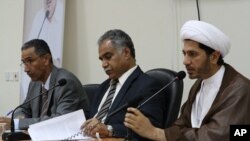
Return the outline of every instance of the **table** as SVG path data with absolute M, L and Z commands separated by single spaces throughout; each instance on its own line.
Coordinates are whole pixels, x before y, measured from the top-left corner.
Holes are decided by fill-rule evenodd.
M 95 138 L 97 139 L 92 140 L 94 139 L 83 139 L 78 141 L 122 141 L 125 139 L 123 138 L 98 138 L 100 139 Z M 28 132 L 26 131 L 25 131 L 20 134 L 26 133 L 24 134 L 28 134 Z M 3 141 L 2 138 L 3 137 L 0 137 L 0 141 Z M 21 140 L 24 141 L 32 141 L 30 140 Z M 17 135 L 18 137 L 18 134 L 14 135 L 16 136 Z
M 77 140 L 80 141 L 122 141 L 125 139 L 119 138 L 102 138 L 102 139 L 88 140 L 89 139 L 83 140 Z M 25 141 L 31 141 L 29 140 L 22 140 Z M 2 141 L 2 139 L 0 139 L 0 141 Z
M 119 138 L 103 138 L 99 139 L 91 140 L 92 141 L 123 141 L 125 139 Z M 79 140 L 82 141 L 89 141 L 87 140 Z

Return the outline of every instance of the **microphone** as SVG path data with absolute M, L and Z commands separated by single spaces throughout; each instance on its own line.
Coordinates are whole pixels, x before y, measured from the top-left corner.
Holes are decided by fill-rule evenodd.
M 142 106 L 157 95 L 158 94 L 164 90 L 166 88 L 173 83 L 178 80 L 181 80 L 185 78 L 186 74 L 184 71 L 179 71 L 181 72 L 178 72 L 175 78 L 159 90 L 151 96 L 144 101 L 144 102 L 139 105 L 138 104 L 144 99 L 144 96 L 141 95 L 129 101 L 111 113 L 107 115 L 107 117 L 105 121 L 104 120 L 104 124 L 107 124 L 108 121 L 110 117 L 111 117 L 117 113 L 125 108 L 130 107 L 136 107 L 134 106 L 138 105 L 137 108 L 139 109 Z M 127 138 L 126 136 L 125 141 L 128 141 L 133 140 L 132 137 L 132 133 L 131 129 L 128 129 L 127 134 Z
M 111 117 L 116 114 L 120 111 L 128 107 L 134 107 L 138 105 L 140 101 L 144 98 L 141 94 L 140 96 L 138 96 L 135 98 L 131 100 L 130 100 L 120 107 L 114 111 L 107 115 L 107 117 L 105 121 L 106 124 L 109 119 Z
M 30 139 L 30 136 L 22 132 L 15 132 L 14 121 L 14 114 L 16 110 L 24 105 L 41 96 L 54 89 L 59 86 L 64 86 L 67 82 L 67 80 L 63 78 L 58 81 L 58 84 L 55 85 L 46 91 L 41 93 L 38 95 L 31 98 L 25 102 L 21 104 L 14 109 L 12 113 L 11 120 L 11 132 L 4 133 L 2 136 L 2 139 L 5 140 L 23 140 Z
M 46 18 L 48 18 L 50 12 L 48 10 L 45 12 L 45 16 L 40 29 L 38 34 L 37 38 L 39 38 L 41 32 Z
M 108 120 L 108 119 L 120 111 L 128 107 L 133 107 L 137 106 L 138 109 L 142 106 L 147 102 L 153 98 L 154 97 L 161 92 L 170 85 L 177 80 L 181 80 L 185 78 L 186 74 L 184 71 L 181 71 L 177 73 L 176 77 L 162 88 L 158 91 L 152 95 L 142 103 L 139 105 L 138 105 L 144 98 L 145 97 L 141 95 L 129 101 L 114 111 L 107 115 L 107 117 L 105 121 L 106 124 Z
M 139 105 L 137 107 L 138 109 L 146 103 L 157 95 L 170 85 L 175 82 L 175 81 L 184 79 L 186 75 L 187 74 L 183 71 L 179 71 L 181 72 L 178 72 L 175 78 L 159 90 L 154 94 L 152 95 Z

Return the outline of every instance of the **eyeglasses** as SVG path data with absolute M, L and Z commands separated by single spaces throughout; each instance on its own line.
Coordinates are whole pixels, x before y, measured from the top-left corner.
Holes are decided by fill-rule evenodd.
M 34 58 L 32 58 L 28 57 L 22 60 L 21 59 L 22 63 L 20 65 L 21 67 L 28 66 L 29 66 L 35 61 L 42 56 L 44 55 L 39 55 L 38 57 Z

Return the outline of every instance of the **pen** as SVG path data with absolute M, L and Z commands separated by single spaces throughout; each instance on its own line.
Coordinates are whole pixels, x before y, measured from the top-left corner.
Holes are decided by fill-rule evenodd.
M 9 111 L 6 115 L 6 117 L 10 115 L 13 111 L 12 109 L 11 111 Z

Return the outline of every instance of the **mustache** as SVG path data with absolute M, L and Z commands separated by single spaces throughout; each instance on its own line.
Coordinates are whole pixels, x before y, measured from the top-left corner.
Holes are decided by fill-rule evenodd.
M 104 68 L 105 73 L 106 71 L 110 71 L 112 69 L 108 68 Z
M 188 69 L 192 69 L 194 68 L 190 65 L 185 65 L 185 68 Z

